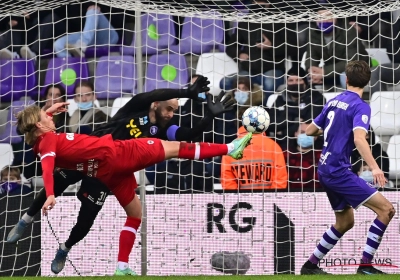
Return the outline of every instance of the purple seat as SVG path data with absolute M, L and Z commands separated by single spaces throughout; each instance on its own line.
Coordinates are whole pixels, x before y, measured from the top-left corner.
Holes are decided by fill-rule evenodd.
M 146 74 L 144 87 L 145 91 L 150 91 L 155 89 L 164 88 L 181 88 L 187 85 L 189 78 L 186 61 L 184 55 L 172 54 L 167 54 L 163 55 L 157 55 L 151 56 L 148 62 Z M 175 78 L 172 74 L 169 74 L 169 79 L 167 73 L 173 72 L 172 69 L 176 69 L 176 74 Z M 165 76 L 167 79 L 166 81 Z
M 220 44 L 222 44 L 224 40 L 224 26 L 222 20 L 214 19 L 204 19 L 198 18 L 188 17 L 184 19 L 182 31 L 182 35 L 180 40 L 179 45 L 173 46 L 170 47 L 170 51 L 181 54 L 186 54 L 190 53 L 199 54 L 206 53 L 211 51 L 215 48 L 218 48 Z
M 41 51 L 40 55 L 40 59 L 51 59 L 55 56 L 54 51 L 53 49 L 45 49 Z
M 100 46 L 92 47 L 88 47 L 85 52 L 85 57 L 88 58 L 100 57 L 109 55 L 112 52 L 120 52 L 120 45 L 109 45 L 105 46 Z
M 106 45 L 102 45 L 90 46 L 86 49 L 85 53 L 85 57 L 88 58 L 93 58 L 97 57 L 108 56 L 110 53 L 115 52 L 119 53 L 122 44 L 122 40 L 121 39 L 116 43 L 118 44 L 109 45 L 111 44 Z
M 0 102 L 8 102 L 18 100 L 22 97 L 34 91 L 37 86 L 37 82 L 36 78 L 34 60 L 14 59 L 12 60 L 0 60 Z
M 114 99 L 120 97 L 122 93 L 133 93 L 136 85 L 136 72 L 134 60 L 133 56 L 106 56 L 100 58 L 97 64 L 95 75 L 95 89 L 96 95 L 98 99 L 105 99 L 109 98 Z
M 3 132 L 0 135 L 0 143 L 5 143 L 12 144 L 19 143 L 22 141 L 22 137 L 17 132 L 16 120 L 15 115 L 27 106 L 34 104 L 34 100 L 20 100 L 12 102 L 8 112 L 7 121 L 4 125 L 5 125 Z
M 42 91 L 42 94 L 44 94 L 45 87 L 51 84 L 60 84 L 66 89 L 67 95 L 73 95 L 74 88 L 76 83 L 80 80 L 88 79 L 89 75 L 88 64 L 85 58 L 71 57 L 65 58 L 54 58 L 49 61 L 45 77 L 45 80 Z M 69 85 L 64 84 L 61 79 L 63 72 L 68 69 L 69 73 L 68 77 L 70 79 L 68 83 Z M 73 79 L 73 75 L 75 72 L 76 79 Z
M 112 52 L 120 52 L 121 42 L 120 42 L 116 44 L 118 45 L 105 45 L 91 46 L 86 49 L 85 53 L 85 57 L 88 58 L 100 57 L 109 55 Z M 54 57 L 54 51 L 51 49 L 46 49 L 42 51 L 41 56 L 42 59 L 46 58 L 50 59 Z
M 151 55 L 159 53 L 160 51 L 167 50 L 169 46 L 173 45 L 175 42 L 175 24 L 172 18 L 172 16 L 163 14 L 141 14 L 141 25 L 142 31 L 140 32 L 141 36 L 142 44 L 142 53 L 147 55 Z M 136 34 L 130 46 L 123 46 L 121 49 L 121 54 L 126 55 L 134 55 L 135 51 L 135 46 Z

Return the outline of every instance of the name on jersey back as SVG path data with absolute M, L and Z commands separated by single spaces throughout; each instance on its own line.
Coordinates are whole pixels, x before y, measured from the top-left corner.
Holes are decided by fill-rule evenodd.
M 338 100 L 334 100 L 330 102 L 328 107 L 336 107 L 344 110 L 348 110 L 347 109 L 349 105 L 349 104 Z

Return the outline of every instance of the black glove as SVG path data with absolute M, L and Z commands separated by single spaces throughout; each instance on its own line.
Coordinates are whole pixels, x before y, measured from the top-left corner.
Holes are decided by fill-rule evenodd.
M 221 91 L 217 98 L 216 98 L 215 102 L 213 102 L 211 94 L 207 94 L 207 106 L 209 111 L 214 117 L 231 110 L 233 109 L 236 102 L 234 98 L 232 98 L 232 95 L 228 93 L 226 95 L 224 91 Z
M 203 76 L 198 76 L 197 80 L 191 85 L 188 87 L 187 92 L 187 98 L 190 98 L 197 101 L 204 101 L 204 99 L 203 98 L 199 98 L 198 94 L 201 93 L 205 93 L 209 91 L 211 89 L 207 86 L 211 83 L 208 80 L 208 78 Z

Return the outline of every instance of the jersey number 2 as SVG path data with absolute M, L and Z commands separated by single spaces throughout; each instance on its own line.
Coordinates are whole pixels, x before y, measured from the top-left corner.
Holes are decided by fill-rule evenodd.
M 324 133 L 324 145 L 325 147 L 329 144 L 328 143 L 326 140 L 328 135 L 329 129 L 330 129 L 333 122 L 335 116 L 335 112 L 334 111 L 330 111 L 327 116 L 328 120 L 329 118 L 329 123 L 327 127 L 325 128 Z

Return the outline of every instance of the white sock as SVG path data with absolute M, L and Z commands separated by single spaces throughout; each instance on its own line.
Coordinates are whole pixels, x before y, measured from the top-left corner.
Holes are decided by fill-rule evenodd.
M 119 260 L 118 264 L 118 268 L 121 270 L 124 270 L 128 268 L 129 266 L 129 264 L 125 262 L 120 262 Z
M 29 224 L 33 222 L 34 217 L 30 216 L 26 213 L 22 216 L 22 217 L 21 219 L 25 221 L 25 222 Z
M 60 246 L 60 248 L 64 251 L 69 252 L 70 248 L 67 248 L 65 245 L 65 243 L 62 243 Z
M 232 143 L 228 143 L 230 144 L 226 144 L 228 149 L 228 154 L 232 152 L 234 149 L 234 144 Z

